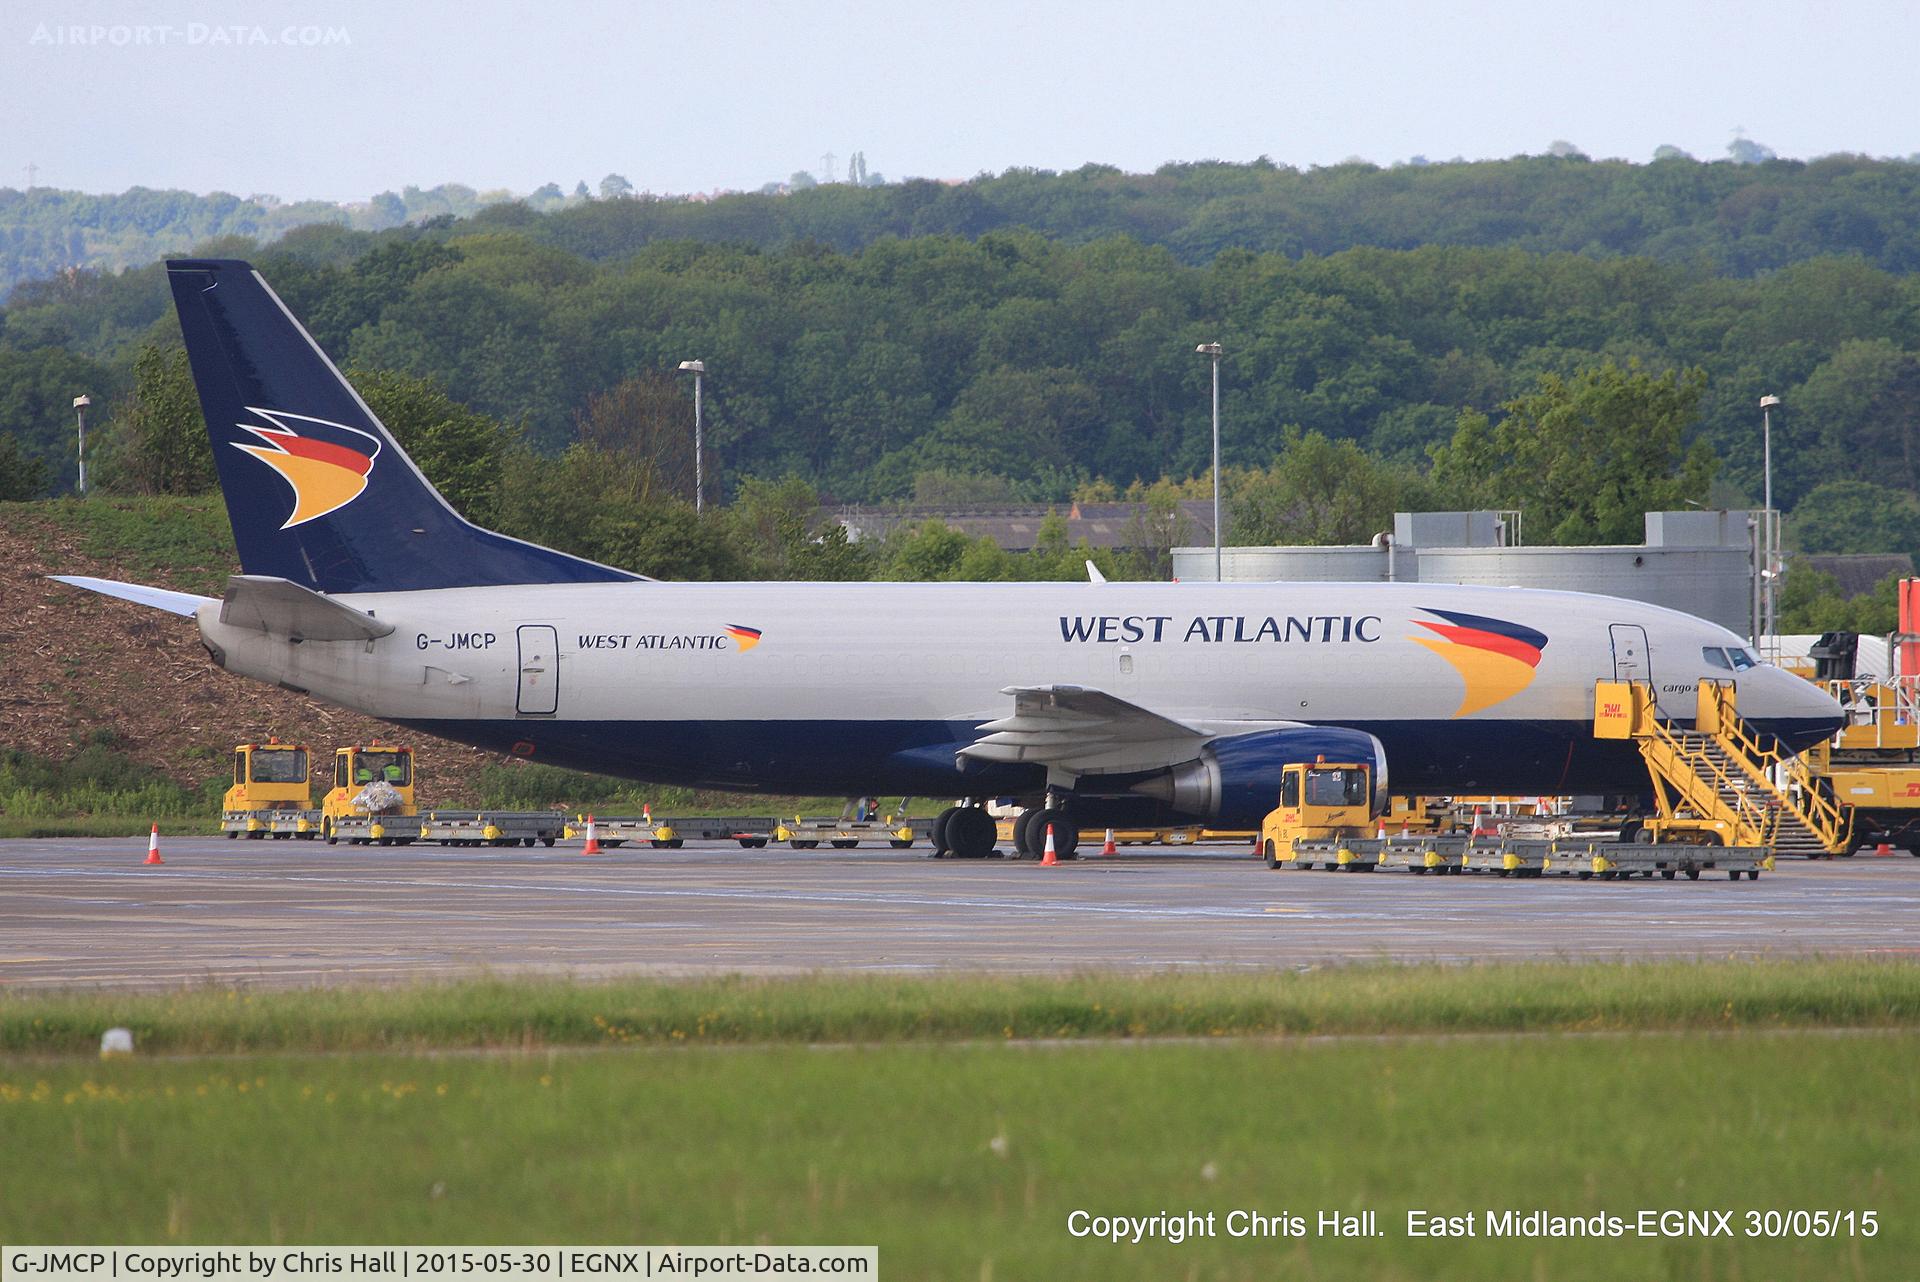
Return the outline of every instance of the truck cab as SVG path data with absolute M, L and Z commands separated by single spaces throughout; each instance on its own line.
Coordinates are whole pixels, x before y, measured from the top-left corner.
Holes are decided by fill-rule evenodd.
M 322 807 L 326 835 L 330 843 L 344 837 L 356 843 L 375 841 L 386 844 L 410 842 L 417 825 L 394 824 L 387 821 L 416 815 L 414 764 L 410 748 L 376 744 L 342 747 L 335 751 L 332 787 L 325 796 Z M 384 784 L 396 794 L 399 801 L 375 809 L 356 804 L 356 799 L 374 784 Z
M 229 838 L 259 839 L 271 835 L 300 835 L 297 822 L 312 808 L 308 749 L 303 745 L 283 744 L 272 738 L 265 744 L 240 744 L 233 750 L 230 784 L 222 800 L 222 829 Z
M 1317 760 L 1311 763 L 1294 763 L 1283 767 L 1277 807 L 1264 817 L 1261 834 L 1261 851 L 1271 868 L 1294 857 L 1293 844 L 1300 840 L 1323 840 L 1364 834 L 1372 817 L 1373 792 L 1370 764 Z

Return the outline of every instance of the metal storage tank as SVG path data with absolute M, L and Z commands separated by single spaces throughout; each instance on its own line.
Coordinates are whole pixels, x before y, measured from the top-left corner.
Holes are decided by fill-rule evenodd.
M 1421 581 L 1581 591 L 1642 601 L 1682 611 L 1744 633 L 1749 625 L 1752 577 L 1745 548 L 1614 546 L 1579 547 L 1427 548 L 1420 551 Z
M 1691 511 L 1646 513 L 1646 544 L 1590 546 L 1503 546 L 1510 532 L 1519 530 L 1517 514 L 1486 512 L 1395 514 L 1396 541 L 1389 547 L 1383 537 L 1371 545 L 1323 547 L 1230 547 L 1222 550 L 1223 576 L 1228 581 L 1373 582 L 1390 580 L 1520 587 L 1597 593 L 1657 604 L 1711 620 L 1743 635 L 1751 629 L 1754 575 L 1750 512 L 1742 511 Z M 1212 547 L 1173 548 L 1173 571 L 1176 578 L 1211 581 L 1214 570 Z
M 1406 548 L 1393 548 L 1391 568 L 1387 547 L 1366 545 L 1285 547 L 1227 547 L 1222 549 L 1222 576 L 1225 581 L 1379 582 L 1390 578 L 1411 582 L 1420 578 L 1416 551 Z M 1214 577 L 1214 553 L 1212 547 L 1172 549 L 1172 573 L 1177 580 L 1212 581 Z

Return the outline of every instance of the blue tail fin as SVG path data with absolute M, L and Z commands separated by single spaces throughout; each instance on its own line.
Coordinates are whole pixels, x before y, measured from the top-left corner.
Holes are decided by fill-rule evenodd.
M 479 528 L 456 513 L 426 479 L 309 335 L 249 263 L 225 260 L 178 260 L 168 263 L 168 274 L 244 572 L 281 578 L 323 592 L 366 592 L 543 583 L 575 583 L 632 580 L 640 577 Z

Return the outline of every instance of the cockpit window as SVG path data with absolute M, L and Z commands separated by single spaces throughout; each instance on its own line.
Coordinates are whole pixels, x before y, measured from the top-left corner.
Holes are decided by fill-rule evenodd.
M 1724 670 L 1743 671 L 1757 666 L 1759 661 L 1749 650 L 1738 647 L 1710 647 L 1703 647 L 1703 658 L 1709 667 Z

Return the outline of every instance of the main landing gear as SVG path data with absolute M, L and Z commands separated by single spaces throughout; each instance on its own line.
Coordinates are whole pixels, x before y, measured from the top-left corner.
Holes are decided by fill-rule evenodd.
M 935 819 L 931 836 L 934 858 L 948 857 L 972 859 L 985 858 L 992 854 L 997 836 L 996 824 L 981 805 L 963 805 L 948 808 Z
M 934 858 L 985 858 L 994 854 L 998 826 L 982 805 L 967 804 L 948 808 L 935 819 L 931 835 Z M 1048 826 L 1052 827 L 1056 858 L 1063 860 L 1076 858 L 1080 828 L 1063 805 L 1050 806 L 1038 805 L 1018 811 L 1013 822 L 1013 849 L 1006 857 L 1013 859 L 1040 859 L 1044 853 Z
M 1078 828 L 1065 809 L 1038 806 L 1022 810 L 1016 817 L 1014 828 L 1016 858 L 1041 858 L 1044 852 L 1048 826 L 1052 826 L 1056 857 L 1063 860 L 1075 858 L 1079 836 Z

